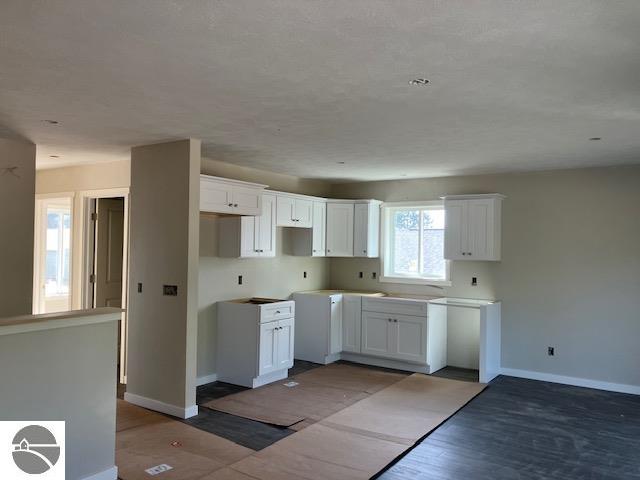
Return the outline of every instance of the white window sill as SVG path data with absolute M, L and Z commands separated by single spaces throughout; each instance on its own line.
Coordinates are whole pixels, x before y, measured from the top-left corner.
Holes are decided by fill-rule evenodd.
M 435 286 L 445 287 L 453 285 L 450 280 L 437 279 L 433 279 L 413 277 L 403 277 L 381 276 L 379 280 L 382 283 L 410 284 L 416 285 Z

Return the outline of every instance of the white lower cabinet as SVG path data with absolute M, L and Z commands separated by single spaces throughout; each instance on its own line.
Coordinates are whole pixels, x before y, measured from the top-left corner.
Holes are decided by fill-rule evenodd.
M 342 348 L 342 323 L 343 313 L 342 309 L 343 295 L 337 294 L 293 293 L 293 299 L 296 304 L 296 311 L 295 358 L 321 364 L 327 364 L 339 359 Z
M 289 368 L 293 367 L 295 328 L 295 305 L 293 301 L 279 301 L 263 304 L 256 304 L 246 300 L 218 302 L 217 369 L 218 380 L 238 385 L 254 388 L 287 377 Z
M 343 295 L 342 324 L 342 351 L 357 353 L 361 353 L 361 327 L 362 323 L 361 312 L 361 296 L 357 295 Z
M 361 353 L 384 357 L 392 357 L 391 340 L 391 327 L 389 323 L 389 316 L 382 313 L 362 312 L 362 342 Z
M 419 363 L 426 363 L 427 335 L 427 318 L 404 315 L 392 315 L 374 312 L 362 312 L 362 348 L 361 353 L 398 360 Z

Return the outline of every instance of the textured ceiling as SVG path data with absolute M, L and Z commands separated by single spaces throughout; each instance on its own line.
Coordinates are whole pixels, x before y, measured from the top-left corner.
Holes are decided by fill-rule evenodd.
M 3 0 L 0 4 L 0 130 L 13 132 L 38 144 L 38 167 L 128 158 L 130 146 L 192 136 L 203 140 L 204 156 L 242 165 L 307 177 L 362 180 L 640 163 L 640 2 L 599 0 L 530 1 L 228 0 L 189 1 L 147 0 L 107 1 L 103 0 Z M 431 79 L 429 86 L 409 86 L 408 81 L 416 76 Z M 57 119 L 59 125 L 49 125 L 44 119 Z

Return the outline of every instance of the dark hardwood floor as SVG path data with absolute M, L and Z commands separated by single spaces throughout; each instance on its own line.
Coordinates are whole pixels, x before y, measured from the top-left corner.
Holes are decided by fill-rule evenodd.
M 575 479 L 606 480 L 640 479 L 640 397 L 510 377 L 497 377 L 489 387 L 378 477 L 385 480 L 474 480 Z

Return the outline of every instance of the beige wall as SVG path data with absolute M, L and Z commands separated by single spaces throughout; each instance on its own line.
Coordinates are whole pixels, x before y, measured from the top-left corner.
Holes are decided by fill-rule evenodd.
M 0 318 L 21 314 L 32 313 L 34 240 L 34 209 L 35 163 L 36 148 L 33 144 L 4 139 L 0 139 Z M 1 171 L 2 169 L 17 166 L 13 173 Z
M 59 168 L 38 170 L 36 174 L 36 194 L 44 194 L 66 192 L 77 192 L 87 190 L 127 187 L 130 185 L 130 161 L 118 161 L 117 162 L 101 163 L 74 166 Z
M 217 249 L 218 239 L 218 220 L 216 216 L 202 214 L 200 218 L 200 232 L 198 354 L 198 377 L 202 380 L 216 372 L 215 356 L 216 332 L 216 301 L 255 296 L 286 298 L 295 291 L 325 288 L 329 285 L 329 260 L 320 258 L 298 257 L 290 255 L 292 247 L 289 229 L 278 227 L 277 232 L 277 254 L 276 258 L 252 259 L 234 259 L 218 257 Z M 329 183 L 305 179 L 222 163 L 208 159 L 203 159 L 202 173 L 241 180 L 268 184 L 270 189 L 321 196 L 330 190 Z M 243 275 L 243 285 L 238 285 L 238 275 Z M 306 270 L 307 278 L 302 277 Z
M 446 194 L 485 193 L 498 192 L 508 196 L 503 205 L 502 262 L 452 262 L 453 286 L 445 290 L 448 295 L 478 298 L 497 298 L 503 300 L 502 349 L 503 367 L 632 385 L 640 385 L 640 256 L 640 167 L 628 167 L 571 170 L 518 174 L 489 175 L 334 185 L 333 196 L 352 198 L 377 198 L 385 201 L 430 200 Z M 375 280 L 357 278 L 357 271 L 379 271 L 379 260 L 334 259 L 331 266 L 332 287 L 364 288 L 426 293 L 429 289 L 381 283 Z M 547 357 L 546 346 L 556 346 L 556 357 Z M 478 276 L 479 286 L 470 287 L 471 276 Z
M 330 184 L 324 181 L 311 179 L 305 179 L 290 175 L 275 173 L 247 167 L 243 167 L 220 161 L 207 158 L 203 158 L 201 172 L 204 174 L 235 179 L 269 185 L 268 189 L 303 194 L 319 196 L 324 196 L 330 192 Z
M 36 195 L 50 196 L 61 193 L 73 195 L 72 252 L 72 296 L 71 301 L 72 309 L 78 309 L 83 308 L 82 299 L 82 283 L 83 279 L 82 262 L 83 235 L 81 218 L 83 210 L 83 200 L 80 192 L 113 189 L 127 189 L 130 185 L 130 160 L 113 162 L 81 165 L 36 171 Z
M 115 467 L 116 370 L 117 321 L 6 335 L 0 335 L 0 377 L 2 381 L 2 394 L 0 398 L 0 408 L 3 420 L 36 421 L 41 420 L 66 421 L 65 441 L 66 455 L 66 479 L 73 480 L 88 478 L 95 474 L 102 473 L 102 478 L 109 478 L 107 472 Z
M 179 409 L 188 409 L 195 406 L 195 399 L 198 269 L 200 142 L 192 139 L 132 148 L 131 167 L 130 249 L 130 277 L 128 320 L 128 378 L 127 393 L 157 401 Z M 163 285 L 178 285 L 178 296 L 163 296 Z M 137 290 L 138 282 L 142 284 L 142 293 Z

